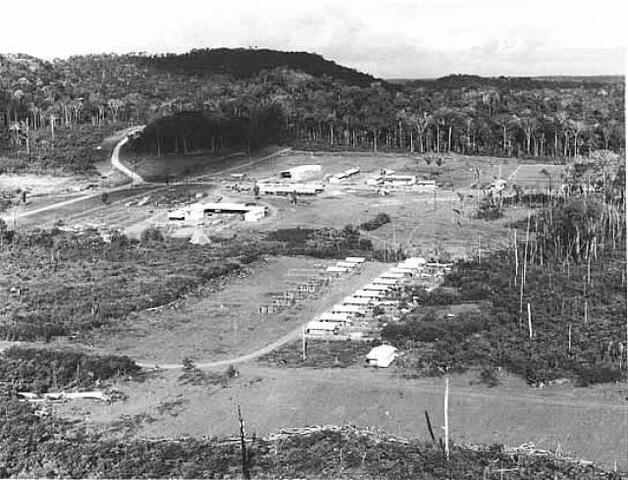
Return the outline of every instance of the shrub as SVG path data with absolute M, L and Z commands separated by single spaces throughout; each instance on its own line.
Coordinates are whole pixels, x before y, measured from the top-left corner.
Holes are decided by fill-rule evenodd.
M 162 232 L 157 227 L 151 226 L 142 231 L 140 238 L 142 242 L 151 242 L 149 241 L 158 242 L 163 242 L 164 238 Z
M 600 383 L 612 383 L 621 381 L 623 377 L 622 372 L 617 368 L 613 368 L 605 366 L 595 366 L 591 367 L 583 367 L 576 370 L 577 376 L 577 385 L 582 387 Z
M 388 223 L 392 220 L 390 218 L 386 213 L 378 213 L 373 219 L 363 223 L 359 227 L 359 228 L 366 231 L 370 231 L 375 230 Z
M 71 386 L 83 389 L 95 386 L 96 382 L 107 380 L 119 375 L 133 375 L 140 371 L 140 367 L 127 356 L 105 355 L 89 355 L 75 350 L 54 350 L 39 348 L 13 346 L 5 351 L 0 362 L 0 381 L 9 383 L 18 391 L 34 391 L 39 393 L 46 392 L 51 389 L 63 389 Z

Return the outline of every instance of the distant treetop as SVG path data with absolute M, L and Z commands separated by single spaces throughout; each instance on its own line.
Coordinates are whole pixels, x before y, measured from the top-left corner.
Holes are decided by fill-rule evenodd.
M 313 76 L 320 77 L 325 75 L 342 80 L 351 85 L 366 87 L 375 82 L 382 82 L 382 80 L 348 67 L 341 66 L 316 54 L 304 52 L 289 52 L 266 49 L 224 48 L 215 49 L 195 49 L 183 54 L 164 54 L 151 56 L 139 55 L 135 57 L 146 65 L 151 66 L 174 73 L 185 73 L 199 76 L 217 74 L 229 74 L 237 78 L 244 78 L 252 76 L 264 70 L 269 70 L 279 67 L 287 67 L 296 70 L 300 70 Z

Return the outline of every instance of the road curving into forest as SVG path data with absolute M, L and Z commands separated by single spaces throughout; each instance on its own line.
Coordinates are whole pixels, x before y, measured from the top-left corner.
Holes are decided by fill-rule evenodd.
M 127 176 L 132 180 L 132 184 L 135 185 L 145 183 L 144 179 L 138 174 L 127 167 L 120 162 L 119 155 L 121 148 L 128 142 L 131 135 L 143 131 L 145 127 L 143 124 L 142 126 L 132 127 L 125 132 L 124 137 L 117 142 L 112 152 L 111 159 L 112 166 Z

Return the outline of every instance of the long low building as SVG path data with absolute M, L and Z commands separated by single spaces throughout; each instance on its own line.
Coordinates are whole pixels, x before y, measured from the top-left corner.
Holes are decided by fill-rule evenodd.
M 381 180 L 384 185 L 395 186 L 407 186 L 416 184 L 417 180 L 417 177 L 413 175 L 385 175 Z
M 330 183 L 337 183 L 341 181 L 351 177 L 358 174 L 360 172 L 360 168 L 359 167 L 355 167 L 334 175 L 329 179 Z
M 331 310 L 332 313 L 342 313 L 353 316 L 365 316 L 367 312 L 363 306 L 357 305 L 334 305 Z
M 367 298 L 351 296 L 349 297 L 345 297 L 344 301 L 343 299 L 343 304 L 348 305 L 358 305 L 367 306 L 371 304 L 371 299 Z
M 341 327 L 337 323 L 331 322 L 310 321 L 305 328 L 305 333 L 309 335 L 316 336 L 328 336 L 336 334 Z
M 329 266 L 326 268 L 326 272 L 339 274 L 342 273 L 348 273 L 351 269 L 348 267 L 333 265 L 335 266 Z
M 346 313 L 334 312 L 328 312 L 320 315 L 318 321 L 323 322 L 328 322 L 337 323 L 344 326 L 345 325 L 352 322 L 352 318 Z
M 318 164 L 307 164 L 303 165 L 299 165 L 286 170 L 280 171 L 280 178 L 288 178 L 296 180 L 300 180 L 309 177 L 318 173 L 322 170 L 322 166 Z
M 363 298 L 367 298 L 371 299 L 378 298 L 382 298 L 386 296 L 384 292 L 372 290 L 365 290 L 361 289 L 363 290 L 357 290 L 353 295 L 354 297 Z
M 353 262 L 342 261 L 338 261 L 336 264 L 336 266 L 341 267 L 352 269 L 356 267 L 357 264 Z
M 391 286 L 389 285 L 373 284 L 366 284 L 362 289 L 364 290 L 371 291 L 387 292 L 391 290 Z
M 273 195 L 290 195 L 294 194 L 299 195 L 315 195 L 325 190 L 323 183 L 258 183 L 259 190 L 260 194 Z
M 348 262 L 358 264 L 364 263 L 366 260 L 366 258 L 364 257 L 346 257 L 344 262 Z
M 385 279 L 393 279 L 402 280 L 408 277 L 408 275 L 404 273 L 388 271 L 389 272 L 385 272 L 380 275 L 380 278 Z M 377 282 L 372 282 L 375 283 Z
M 267 207 L 251 203 L 212 202 L 204 203 L 199 202 L 191 205 L 168 212 L 168 219 L 172 222 L 195 223 L 200 223 L 208 217 L 223 216 L 242 216 L 245 221 L 257 221 L 261 219 L 266 215 Z
M 375 278 L 372 282 L 372 284 L 377 285 L 381 285 L 393 287 L 395 286 L 399 286 L 401 283 L 400 278 L 384 278 L 380 276 L 381 277 Z

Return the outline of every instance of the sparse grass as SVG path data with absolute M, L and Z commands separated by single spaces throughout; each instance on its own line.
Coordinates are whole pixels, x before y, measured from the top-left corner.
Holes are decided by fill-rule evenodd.
M 294 333 L 296 339 L 301 325 L 312 319 L 386 269 L 386 264 L 371 262 L 364 266 L 361 274 L 342 277 L 325 286 L 318 292 L 274 314 L 259 314 L 258 306 L 271 304 L 273 295 L 283 295 L 283 292 L 311 278 L 317 278 L 324 262 L 315 258 L 278 256 L 268 258 L 249 265 L 242 275 L 235 276 L 224 282 L 186 297 L 184 301 L 172 308 L 153 312 L 138 312 L 133 318 L 128 330 L 117 332 L 104 332 L 94 338 L 95 346 L 105 351 L 114 351 L 157 364 L 164 363 L 180 363 L 183 356 L 189 357 L 196 363 L 232 358 L 249 353 L 266 346 L 283 337 Z
M 364 363 L 364 357 L 369 352 L 373 345 L 369 342 L 335 341 L 313 340 L 309 339 L 306 344 L 306 361 L 302 357 L 302 346 L 301 341 L 286 345 L 260 358 L 260 361 L 281 368 L 310 367 L 315 368 L 345 368 L 349 366 Z

